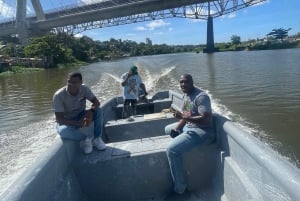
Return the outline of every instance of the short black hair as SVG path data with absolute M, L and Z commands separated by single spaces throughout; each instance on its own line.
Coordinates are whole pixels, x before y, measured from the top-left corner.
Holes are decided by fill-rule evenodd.
M 82 82 L 82 74 L 79 72 L 73 72 L 69 73 L 69 76 L 67 77 L 71 78 L 78 77 Z
M 193 83 L 193 79 L 192 75 L 188 74 L 184 74 L 182 75 L 181 76 L 181 77 L 185 77 L 187 80 L 191 81 L 192 85 Z

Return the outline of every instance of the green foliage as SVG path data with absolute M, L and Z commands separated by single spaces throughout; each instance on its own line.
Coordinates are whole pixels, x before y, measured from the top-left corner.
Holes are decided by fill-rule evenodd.
M 0 54 L 3 55 L 10 57 L 13 57 L 14 55 L 14 51 L 15 53 L 14 49 L 13 44 L 7 44 L 6 46 L 0 49 Z
M 280 49 L 297 48 L 299 45 L 299 43 L 295 41 L 293 42 L 287 42 L 277 43 L 273 43 L 269 41 L 270 42 L 262 43 L 258 43 L 252 46 L 249 46 L 248 49 L 251 50 L 263 50 Z
M 4 36 L 0 37 L 0 41 L 4 42 L 2 43 L 5 44 L 11 43 L 15 44 L 19 44 L 19 40 L 16 36 L 12 35 L 7 35 L 9 36 Z
M 288 32 L 292 29 L 290 28 L 286 29 L 280 28 L 278 29 L 274 29 L 269 33 L 266 35 L 269 36 L 274 37 L 276 39 L 280 39 L 281 41 L 285 38 L 288 37 Z
M 15 74 L 28 73 L 36 71 L 40 71 L 44 69 L 42 68 L 27 68 L 23 66 L 17 65 L 16 66 L 12 66 L 10 70 L 11 71 L 0 72 L 2 74 L 11 74 L 11 73 Z
M 216 45 L 215 43 L 215 48 L 219 49 L 221 51 L 227 50 L 227 51 L 229 50 L 233 50 L 231 43 L 217 43 Z
M 24 48 L 24 53 L 26 57 L 45 58 L 52 58 L 54 66 L 60 63 L 74 62 L 75 60 L 72 49 L 68 48 L 68 47 L 65 42 L 66 36 L 62 35 L 49 34 L 41 37 L 31 38 L 28 45 Z
M 117 59 L 126 56 L 137 56 L 174 53 L 187 52 L 202 52 L 206 47 L 206 45 L 174 45 L 172 46 L 164 44 L 156 45 L 152 45 L 151 39 L 147 38 L 144 43 L 139 43 L 129 40 L 124 40 L 111 38 L 109 41 L 95 41 L 88 37 L 84 36 L 79 38 L 65 33 L 60 33 L 56 34 L 49 34 L 39 37 L 30 38 L 28 45 L 24 47 L 19 45 L 17 37 L 4 37 L 0 38 L 1 45 L 0 54 L 9 57 L 21 57 L 40 58 L 45 60 L 48 65 L 47 67 L 59 66 L 59 64 L 63 64 L 94 61 L 98 59 L 104 60 Z M 277 41 L 267 42 L 260 40 L 249 40 L 246 42 L 241 42 L 241 37 L 236 35 L 231 35 L 231 42 L 215 44 L 215 49 L 221 51 L 230 51 L 251 50 L 289 48 L 299 47 L 299 41 L 296 40 L 300 34 L 294 36 L 294 42 L 284 41 L 283 40 L 287 36 L 289 29 L 279 28 L 281 29 L 274 29 L 267 35 L 282 41 L 279 45 Z
M 233 45 L 239 45 L 241 42 L 241 37 L 236 35 L 232 35 L 231 37 L 231 41 Z

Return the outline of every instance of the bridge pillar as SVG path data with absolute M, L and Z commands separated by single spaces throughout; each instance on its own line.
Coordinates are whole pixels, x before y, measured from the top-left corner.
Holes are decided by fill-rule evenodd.
M 37 20 L 45 20 L 45 16 L 41 5 L 40 0 L 31 0 L 32 5 L 35 11 L 37 18 Z
M 211 53 L 215 51 L 214 44 L 214 39 L 213 24 L 213 17 L 209 16 L 207 22 L 207 43 L 205 51 L 207 53 Z
M 26 10 L 27 0 L 17 0 L 16 18 L 16 28 L 18 36 L 19 39 L 22 44 L 27 44 L 28 42 L 28 27 L 26 19 Z

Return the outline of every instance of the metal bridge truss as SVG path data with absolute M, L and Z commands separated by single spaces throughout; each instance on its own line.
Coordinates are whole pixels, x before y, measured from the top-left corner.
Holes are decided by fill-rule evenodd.
M 109 27 L 134 23 L 175 17 L 182 18 L 186 18 L 203 20 L 207 20 L 209 16 L 215 18 L 238 10 L 262 2 L 266 0 L 214 0 L 209 3 L 207 2 L 201 3 L 185 6 L 163 10 L 145 13 L 139 14 L 135 14 L 130 16 L 120 17 L 113 18 L 82 23 L 53 28 L 52 32 L 56 33 L 61 32 L 65 32 L 75 34 L 88 30 Z M 113 0 L 109 2 L 114 2 Z

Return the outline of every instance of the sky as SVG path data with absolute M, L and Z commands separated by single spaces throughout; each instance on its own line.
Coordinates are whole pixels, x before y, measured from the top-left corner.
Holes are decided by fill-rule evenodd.
M 250 39 L 263 38 L 274 29 L 284 28 L 285 29 L 291 28 L 289 35 L 300 33 L 300 0 L 266 0 L 265 2 L 230 13 L 220 17 L 214 18 L 214 39 L 215 43 L 222 42 L 230 42 L 231 35 L 236 35 L 241 37 L 241 41 L 246 41 Z M 106 41 L 112 39 L 130 40 L 138 42 L 145 42 L 146 38 L 150 38 L 153 44 L 184 45 L 206 44 L 206 31 L 207 21 L 203 20 L 197 20 L 182 18 L 169 18 L 153 21 L 141 22 L 132 24 L 89 30 L 81 33 L 77 36 L 85 35 L 95 40 Z M 40 0 L 44 10 L 60 7 L 62 5 L 70 5 L 79 0 Z M 15 8 L 12 0 L 0 0 L 0 11 L 2 12 L 0 16 L 0 21 L 6 18 L 8 13 L 8 8 L 4 14 L 4 6 L 10 6 Z M 94 0 L 80 0 L 83 1 L 96 1 Z M 9 12 L 14 13 L 14 9 Z

